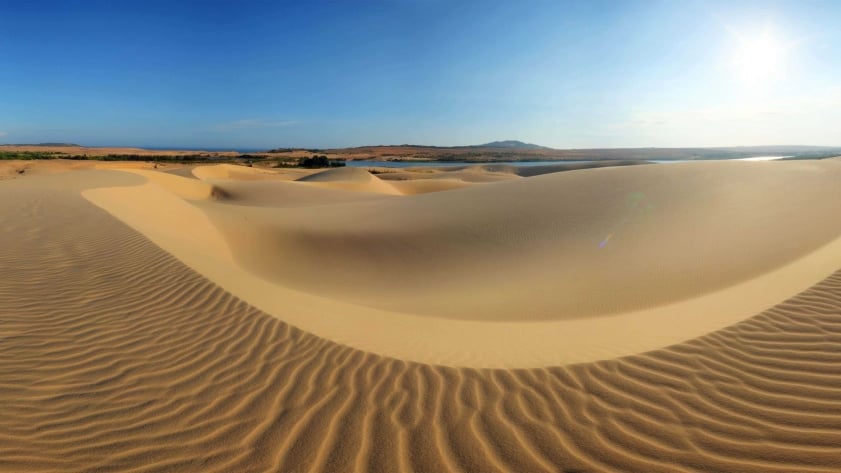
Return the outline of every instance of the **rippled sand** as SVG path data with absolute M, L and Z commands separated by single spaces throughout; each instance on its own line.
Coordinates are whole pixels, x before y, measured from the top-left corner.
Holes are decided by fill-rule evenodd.
M 577 171 L 524 178 L 512 173 L 484 184 L 442 174 L 441 188 L 425 183 L 427 193 L 406 195 L 400 186 L 356 170 L 309 177 L 233 167 L 201 168 L 184 172 L 85 170 L 0 181 L 0 406 L 0 471 L 664 471 L 837 471 L 841 466 L 841 286 L 838 207 L 841 162 L 759 163 L 653 166 Z

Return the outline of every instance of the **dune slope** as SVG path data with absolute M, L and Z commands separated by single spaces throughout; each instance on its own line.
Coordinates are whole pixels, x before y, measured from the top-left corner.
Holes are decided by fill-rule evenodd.
M 641 166 L 558 173 L 447 192 L 318 208 L 248 209 L 219 206 L 204 207 L 229 242 L 240 264 L 256 274 L 284 285 L 367 306 L 439 317 L 486 320 L 555 320 L 608 314 L 657 306 L 701 295 L 757 276 L 800 257 L 841 236 L 841 220 L 832 217 L 841 198 L 841 166 L 826 164 L 776 163 L 759 167 L 752 163 L 702 163 L 677 166 Z M 248 216 L 249 226 L 241 225 L 241 216 Z
M 79 189 L 94 185 L 130 186 L 144 182 L 140 177 L 121 173 L 83 173 L 68 182 L 65 175 L 27 178 L 0 184 L 0 272 L 0 308 L 0 471 L 110 471 L 131 472 L 178 471 L 539 472 L 825 472 L 838 471 L 841 432 L 841 273 L 836 273 L 810 289 L 740 324 L 668 349 L 608 361 L 542 369 L 484 370 L 433 366 L 380 357 L 315 337 L 254 309 L 186 267 L 138 233 L 80 197 Z
M 841 195 L 839 163 L 699 163 L 676 166 L 637 166 L 551 174 L 430 194 L 399 196 L 312 187 L 309 183 L 208 180 L 221 198 L 191 200 L 184 196 L 197 182 L 185 179 L 183 189 L 167 189 L 175 175 L 160 183 L 86 191 L 84 196 L 141 232 L 195 270 L 260 309 L 319 336 L 387 356 L 428 363 L 489 368 L 543 366 L 611 358 L 668 346 L 730 325 L 762 311 L 815 284 L 841 266 L 841 221 L 834 217 Z M 367 182 L 371 175 L 353 174 Z M 154 181 L 155 175 L 135 170 Z
M 298 179 L 299 182 L 306 182 L 324 188 L 383 194 L 390 194 L 395 195 L 400 193 L 388 183 L 380 179 L 369 172 L 361 168 L 347 167 L 342 167 L 318 172 Z

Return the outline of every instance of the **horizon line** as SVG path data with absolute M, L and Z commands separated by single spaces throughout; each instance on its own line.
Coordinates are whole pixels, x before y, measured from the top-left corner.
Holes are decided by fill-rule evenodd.
M 402 143 L 398 144 L 382 144 L 335 147 L 276 146 L 270 147 L 262 147 L 188 146 L 181 145 L 169 146 L 122 144 L 118 145 L 87 145 L 69 142 L 52 142 L 46 141 L 37 143 L 0 143 L 0 146 L 18 146 L 69 147 L 73 146 L 84 148 L 134 148 L 151 150 L 206 151 L 220 152 L 225 151 L 268 151 L 274 149 L 305 150 L 337 150 L 386 147 L 406 147 L 429 148 L 472 148 L 485 147 L 493 142 L 469 145 L 438 145 Z M 564 151 L 601 150 L 627 150 L 664 149 L 718 149 L 741 148 L 779 148 L 786 147 L 841 148 L 841 145 L 785 144 L 737 145 L 689 146 L 625 146 L 591 147 L 557 148 L 514 140 L 499 140 L 503 142 L 517 141 L 526 145 L 535 146 L 539 148 L 526 148 L 497 146 L 496 148 L 512 150 L 539 150 Z

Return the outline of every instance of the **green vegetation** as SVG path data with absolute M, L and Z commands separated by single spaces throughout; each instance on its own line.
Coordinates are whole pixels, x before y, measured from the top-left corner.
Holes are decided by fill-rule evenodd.
M 345 161 L 335 160 L 331 160 L 325 155 L 313 155 L 312 157 L 306 158 L 301 158 L 298 163 L 299 168 L 300 167 L 311 169 L 315 168 L 336 167 L 341 167 L 346 165 Z
M 278 159 L 273 167 L 276 168 L 297 168 L 299 167 L 298 162 L 297 160 L 291 160 L 293 161 Z
M 0 160 L 23 160 L 46 159 L 52 159 L 64 157 L 61 152 L 44 152 L 40 151 L 36 152 L 30 151 L 0 151 Z
M 232 157 L 204 154 L 162 155 L 150 154 L 117 154 L 95 155 L 73 155 L 55 151 L 0 151 L 0 160 L 41 160 L 58 159 L 104 161 L 125 161 L 193 164 L 198 163 L 241 163 L 249 166 L 253 163 L 264 161 L 268 158 L 260 155 L 244 154 Z M 309 169 L 345 166 L 345 162 L 341 160 L 331 160 L 325 155 L 313 155 L 313 156 L 296 160 L 292 159 L 278 159 L 274 167 L 305 168 Z
M 292 159 L 277 159 L 276 164 L 272 167 L 277 168 L 303 168 L 312 169 L 332 167 L 341 167 L 346 166 L 346 162 L 342 160 L 331 160 L 325 155 L 315 155 L 305 158 L 300 158 L 296 160 Z

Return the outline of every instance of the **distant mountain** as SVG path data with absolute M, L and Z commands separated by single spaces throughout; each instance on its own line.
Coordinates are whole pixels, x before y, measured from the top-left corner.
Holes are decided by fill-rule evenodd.
M 45 143 L 40 143 L 18 144 L 6 144 L 3 146 L 27 146 L 36 147 L 34 146 L 43 147 L 80 147 L 82 146 L 77 144 L 71 143 L 52 143 L 49 142 Z
M 472 146 L 468 147 L 481 148 L 493 148 L 516 149 L 552 149 L 550 148 L 534 144 L 527 143 L 515 140 L 506 140 L 504 141 L 496 141 L 480 145 Z

